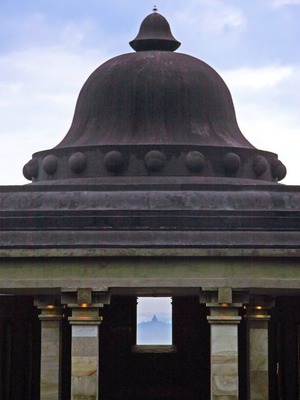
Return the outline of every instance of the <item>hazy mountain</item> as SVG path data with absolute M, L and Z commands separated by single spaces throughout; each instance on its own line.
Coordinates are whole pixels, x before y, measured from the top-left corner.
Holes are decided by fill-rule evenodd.
M 172 327 L 171 323 L 162 322 L 157 319 L 156 315 L 154 315 L 151 321 L 144 322 L 138 323 L 137 336 L 137 344 L 172 344 Z

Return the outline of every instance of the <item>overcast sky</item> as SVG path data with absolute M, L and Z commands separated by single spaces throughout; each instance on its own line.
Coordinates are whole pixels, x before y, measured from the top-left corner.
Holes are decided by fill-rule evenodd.
M 22 175 L 22 167 L 31 157 L 32 153 L 53 147 L 61 141 L 70 126 L 78 93 L 86 79 L 95 68 L 111 57 L 132 51 L 128 44 L 136 35 L 141 22 L 152 10 L 155 3 L 145 0 L 1 0 L 0 9 L 0 185 L 28 183 Z M 182 44 L 178 51 L 198 57 L 209 64 L 219 72 L 228 85 L 234 100 L 238 121 L 242 132 L 255 147 L 277 153 L 281 161 L 287 166 L 288 174 L 283 183 L 290 184 L 300 184 L 299 168 L 300 138 L 300 0 L 156 0 L 157 10 L 168 19 L 174 35 Z
M 156 297 L 155 298 L 151 297 L 141 297 L 138 298 L 137 317 L 137 323 L 146 322 L 152 319 L 155 314 L 158 320 L 164 322 L 171 323 L 172 319 L 172 305 L 170 297 L 166 298 Z

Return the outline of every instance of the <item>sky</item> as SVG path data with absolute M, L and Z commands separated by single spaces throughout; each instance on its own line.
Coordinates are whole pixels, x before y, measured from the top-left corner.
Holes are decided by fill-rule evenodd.
M 34 152 L 52 148 L 60 142 L 70 127 L 78 94 L 88 76 L 103 62 L 117 55 L 133 51 L 128 44 L 137 34 L 141 21 L 151 12 L 154 4 L 170 23 L 173 34 L 182 44 L 178 52 L 189 54 L 206 62 L 219 72 L 227 84 L 233 97 L 239 125 L 244 135 L 255 147 L 278 154 L 281 161 L 287 166 L 288 174 L 282 182 L 289 185 L 300 185 L 298 166 L 300 146 L 300 0 L 158 0 L 154 3 L 147 0 L 0 0 L 0 185 L 15 185 L 28 183 L 22 175 L 22 168 Z
M 170 323 L 172 319 L 172 302 L 170 297 L 138 297 L 137 318 L 137 323 L 146 322 L 150 321 L 153 317 L 155 315 L 159 321 Z
M 142 298 L 138 298 L 137 309 L 137 320 L 136 343 L 138 345 L 145 345 L 149 344 L 156 345 L 161 345 L 163 344 L 168 345 L 172 344 L 172 302 L 171 298 L 153 297 L 148 298 L 143 296 Z

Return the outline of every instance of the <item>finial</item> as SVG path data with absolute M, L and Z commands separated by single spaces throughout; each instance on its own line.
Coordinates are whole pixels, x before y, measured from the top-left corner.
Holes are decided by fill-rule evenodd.
M 154 4 L 153 11 L 155 14 L 158 10 L 156 6 L 157 5 L 155 5 Z
M 136 38 L 130 42 L 130 45 L 134 50 L 139 51 L 157 50 L 160 51 L 174 51 L 180 46 L 180 42 L 177 41 L 173 36 L 168 22 L 163 16 L 156 12 L 155 13 L 156 5 L 153 10 L 154 12 L 150 14 L 142 21 L 139 32 Z

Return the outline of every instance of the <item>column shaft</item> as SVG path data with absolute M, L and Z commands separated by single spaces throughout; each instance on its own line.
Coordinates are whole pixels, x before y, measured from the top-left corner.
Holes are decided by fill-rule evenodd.
M 99 398 L 98 388 L 99 366 L 99 325 L 101 321 L 101 317 L 99 317 L 99 308 L 75 308 L 72 312 L 72 316 L 68 319 L 72 325 L 71 369 L 71 400 L 98 400 Z
M 247 314 L 248 334 L 248 385 L 249 383 L 248 392 L 248 400 L 269 400 L 269 382 L 268 359 L 268 326 L 269 316 L 264 314 L 256 310 L 252 310 L 251 315 Z
M 211 325 L 211 400 L 238 400 L 238 324 L 240 321 L 237 308 L 229 307 L 217 307 L 211 307 L 211 314 L 208 318 L 209 322 Z
M 61 323 L 62 319 L 61 308 L 49 306 L 50 308 L 43 309 L 39 317 L 41 321 L 41 364 L 40 387 L 40 395 L 41 400 L 61 400 Z

